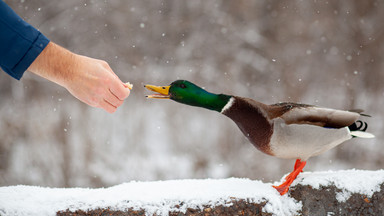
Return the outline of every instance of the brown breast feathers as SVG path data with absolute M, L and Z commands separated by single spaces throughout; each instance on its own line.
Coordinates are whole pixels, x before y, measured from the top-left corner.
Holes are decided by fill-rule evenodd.
M 253 145 L 261 151 L 267 154 L 271 154 L 269 146 L 270 139 L 272 135 L 273 131 L 273 127 L 266 117 L 262 110 L 266 105 L 258 102 L 251 99 L 238 97 L 234 97 L 234 101 L 232 106 L 228 109 L 222 113 L 227 116 L 233 120 L 238 126 L 243 133 L 249 140 Z

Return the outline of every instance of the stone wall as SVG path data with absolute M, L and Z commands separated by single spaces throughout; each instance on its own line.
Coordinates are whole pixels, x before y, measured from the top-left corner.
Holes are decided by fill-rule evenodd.
M 309 216 L 340 215 L 384 215 L 384 182 L 380 186 L 380 191 L 374 192 L 372 197 L 368 197 L 367 195 L 356 193 L 351 194 L 349 198 L 344 202 L 338 201 L 337 196 L 343 189 L 341 188 L 337 188 L 334 184 L 327 186 L 321 186 L 320 189 L 315 189 L 311 186 L 298 184 L 298 185 L 292 187 L 288 195 L 289 196 L 302 203 L 302 210 L 297 215 Z M 229 206 L 226 204 L 213 207 L 207 206 L 200 209 L 193 209 L 189 208 L 186 213 L 177 211 L 169 212 L 169 215 L 176 216 L 186 215 L 191 216 L 231 215 L 261 215 L 259 216 L 273 215 L 267 212 L 262 208 L 268 203 L 268 201 L 257 203 L 247 200 L 233 198 Z M 66 211 L 59 212 L 56 214 L 62 216 L 89 215 L 130 215 L 134 216 L 145 215 L 145 210 L 138 210 L 128 209 L 125 211 L 116 211 L 109 209 L 99 209 L 88 211 L 79 210 L 74 212 Z

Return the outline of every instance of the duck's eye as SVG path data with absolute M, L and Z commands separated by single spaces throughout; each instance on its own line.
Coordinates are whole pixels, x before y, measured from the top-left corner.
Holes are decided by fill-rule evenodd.
M 185 84 L 181 84 L 180 87 L 184 89 L 185 88 L 186 88 Z

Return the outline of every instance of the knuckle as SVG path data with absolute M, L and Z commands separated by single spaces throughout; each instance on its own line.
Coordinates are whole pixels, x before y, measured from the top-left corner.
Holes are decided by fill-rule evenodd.
M 116 107 L 118 107 L 122 105 L 123 103 L 123 101 L 119 100 L 118 101 L 116 104 Z
M 105 68 L 109 68 L 109 64 L 105 61 L 104 60 L 100 60 L 100 64 Z

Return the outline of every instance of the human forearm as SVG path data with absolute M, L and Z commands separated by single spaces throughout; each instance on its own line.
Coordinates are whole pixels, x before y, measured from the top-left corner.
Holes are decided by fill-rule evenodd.
M 50 42 L 42 52 L 29 67 L 28 70 L 42 77 L 58 84 L 66 88 L 66 83 L 75 78 L 74 75 L 75 75 L 74 70 L 75 72 L 77 66 L 75 54 L 59 46 L 52 42 Z

